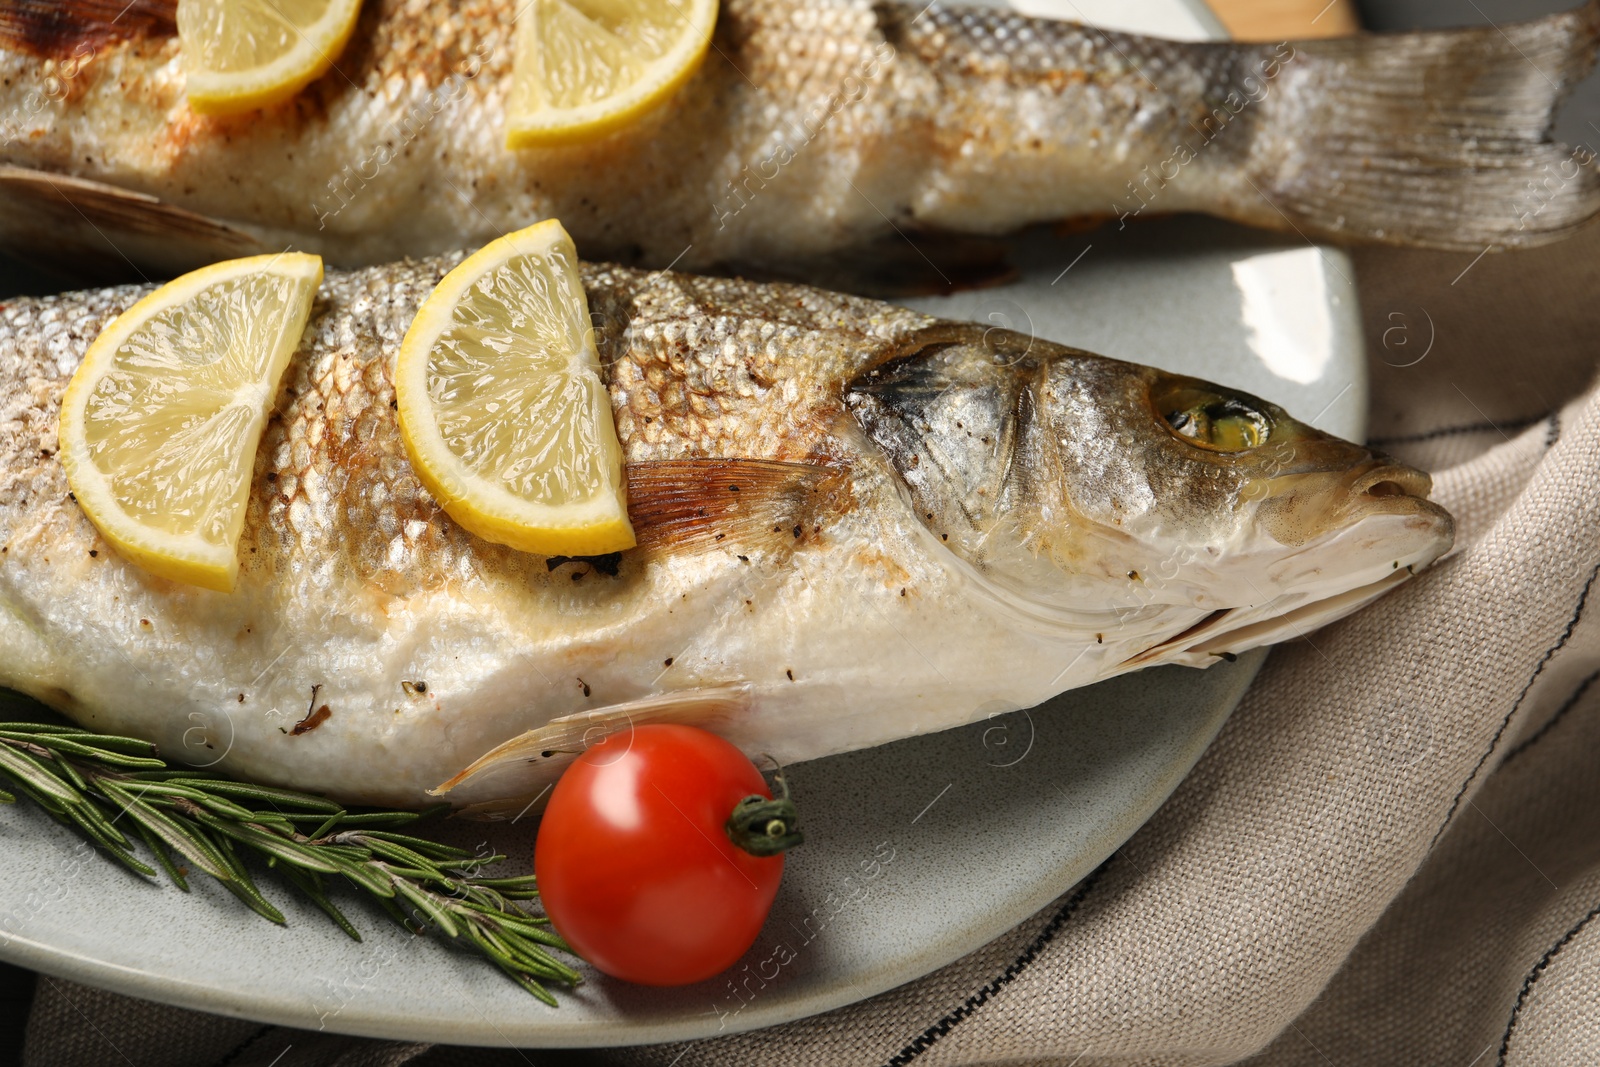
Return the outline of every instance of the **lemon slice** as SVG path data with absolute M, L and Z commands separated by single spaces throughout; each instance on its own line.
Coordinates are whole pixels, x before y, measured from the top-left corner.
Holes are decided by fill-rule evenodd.
M 507 147 L 514 149 L 586 140 L 614 130 L 665 99 L 691 75 L 708 49 L 717 14 L 717 0 L 532 0 L 517 19 L 514 41 L 513 80 L 508 103 Z
M 597 555 L 632 547 L 636 541 L 628 519 L 620 449 L 607 390 L 600 378 L 595 342 L 573 243 L 558 221 L 550 220 L 500 238 L 468 258 L 448 274 L 420 308 L 403 341 L 394 372 L 400 432 L 419 478 L 452 519 L 484 539 L 540 554 Z
M 177 23 L 188 100 L 194 111 L 211 114 L 228 114 L 268 106 L 287 99 L 331 68 L 355 28 L 361 0 L 179 0 Z
M 183 276 L 149 294 L 111 322 L 91 345 L 64 393 L 59 427 L 60 457 L 77 502 L 119 554 L 157 575 L 222 591 L 232 589 L 238 572 L 237 550 L 257 447 L 281 377 L 301 337 L 323 269 L 319 256 L 286 253 L 221 262 Z

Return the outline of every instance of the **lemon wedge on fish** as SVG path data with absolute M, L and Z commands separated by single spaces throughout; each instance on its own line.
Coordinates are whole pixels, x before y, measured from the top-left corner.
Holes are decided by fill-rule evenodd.
M 400 432 L 419 478 L 447 513 L 466 529 L 488 540 L 540 554 L 597 555 L 632 547 L 636 542 L 627 513 L 621 452 L 607 390 L 602 379 L 575 247 L 560 223 L 551 219 L 493 241 L 449 272 L 420 308 L 402 343 L 394 375 Z
M 286 252 L 216 263 L 162 285 L 112 321 L 91 345 L 64 393 L 59 425 L 60 456 L 70 488 L 87 516 L 121 555 L 156 575 L 221 591 L 232 590 L 239 569 L 237 554 L 257 447 L 284 370 L 299 343 L 323 270 L 318 256 Z
M 281 103 L 330 69 L 350 38 L 359 14 L 361 0 L 179 0 L 176 18 L 188 100 L 194 111 L 209 114 L 229 114 Z
M 531 0 L 517 18 L 514 34 L 513 79 L 507 106 L 507 146 L 513 149 L 586 140 L 609 133 L 665 100 L 693 73 L 709 47 L 717 15 L 717 0 Z

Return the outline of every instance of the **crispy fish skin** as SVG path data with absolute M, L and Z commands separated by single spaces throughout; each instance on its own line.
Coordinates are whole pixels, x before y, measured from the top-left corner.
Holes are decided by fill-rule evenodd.
M 1441 554 L 1451 542 L 1450 517 L 1426 499 L 1427 477 L 1302 425 L 1272 405 L 1225 389 L 1025 337 L 812 289 L 589 265 L 582 271 L 627 468 L 638 547 L 610 560 L 549 560 L 478 540 L 448 519 L 416 480 L 398 436 L 390 367 L 418 305 L 459 256 L 328 274 L 258 450 L 235 591 L 226 595 L 153 577 L 116 556 L 72 500 L 57 456 L 56 425 L 63 388 L 93 337 L 148 289 L 131 286 L 6 303 L 0 318 L 0 684 L 32 694 L 89 727 L 151 738 L 167 756 L 256 780 L 324 791 L 351 802 L 418 804 L 455 775 L 454 803 L 478 804 L 536 793 L 574 748 L 643 720 L 694 721 L 788 763 L 958 725 L 1154 662 L 1208 665 L 1222 655 L 1293 635 L 1361 605 Z M 1265 438 L 1231 453 L 1197 444 L 1188 413 L 1250 421 Z
M 349 266 L 446 251 L 559 216 L 584 255 L 656 267 L 744 266 L 797 274 L 899 230 L 991 234 L 1058 219 L 1200 211 L 1313 237 L 1410 243 L 1475 250 L 1551 241 L 1600 211 L 1600 181 L 1591 156 L 1547 141 L 1552 108 L 1590 66 L 1600 30 L 1600 0 L 1570 13 L 1494 28 L 1265 45 L 1167 42 L 987 9 L 860 0 L 725 0 L 709 58 L 678 95 L 632 128 L 589 145 L 507 152 L 501 122 L 510 76 L 511 0 L 373 0 L 338 67 L 286 105 L 233 119 L 199 116 L 187 107 L 177 45 L 158 18 L 162 0 L 144 0 L 126 25 L 107 24 L 104 0 L 0 0 L 0 162 L 23 170 L 0 176 L 15 210 L 0 212 L 0 232 L 14 246 L 48 247 L 88 219 L 117 246 L 143 247 L 101 196 L 40 182 L 37 171 L 92 180 L 237 226 L 237 241 L 277 250 L 288 243 Z M 192 259 L 215 247 L 170 223 L 156 242 L 198 241 Z

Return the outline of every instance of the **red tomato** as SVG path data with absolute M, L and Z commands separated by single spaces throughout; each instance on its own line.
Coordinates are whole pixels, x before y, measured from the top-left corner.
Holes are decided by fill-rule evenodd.
M 753 763 L 729 742 L 698 728 L 664 724 L 642 726 L 611 736 L 578 757 L 554 787 L 540 826 L 535 847 L 535 871 L 543 905 L 556 931 L 588 962 L 609 975 L 647 985 L 681 985 L 709 978 L 731 966 L 755 941 L 773 902 L 785 864 L 781 853 L 759 857 L 734 844 L 726 827 L 733 812 L 746 797 L 770 798 L 770 791 Z M 772 834 L 773 849 L 799 843 L 792 817 L 773 823 L 771 800 L 756 808 L 758 833 Z

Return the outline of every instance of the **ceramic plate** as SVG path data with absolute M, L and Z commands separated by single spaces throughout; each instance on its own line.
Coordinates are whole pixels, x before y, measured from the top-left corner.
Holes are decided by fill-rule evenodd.
M 792 854 L 773 916 L 746 961 L 737 995 L 727 977 L 674 991 L 631 987 L 596 976 L 552 1011 L 532 1000 L 480 960 L 431 939 L 415 940 L 350 894 L 341 900 L 367 935 L 359 945 L 345 938 L 318 912 L 282 891 L 267 890 L 290 918 L 288 930 L 269 925 L 203 878 L 187 896 L 165 884 L 146 884 L 97 855 L 27 802 L 0 813 L 0 957 L 46 972 L 176 1005 L 302 1027 L 393 1038 L 483 1045 L 586 1046 L 691 1039 L 774 1024 L 850 1003 L 917 978 L 979 946 L 1048 904 L 1115 850 L 1166 798 L 1220 728 L 1264 657 L 1258 653 L 1203 671 L 1163 667 L 1068 693 L 1041 706 L 947 732 L 796 766 L 790 779 L 804 815 L 807 844 Z M 1174 221 L 1065 237 L 1034 236 L 1015 243 L 1023 278 L 1005 288 L 917 302 L 931 312 L 1033 332 L 1041 337 L 1242 387 L 1344 436 L 1360 437 L 1367 397 L 1350 268 L 1342 254 L 1201 221 Z M 1195 37 L 1216 29 L 1207 12 L 1172 0 L 1148 0 L 1125 9 L 1146 20 L 1128 27 Z M 533 834 L 527 826 L 451 825 L 447 833 L 470 848 L 484 839 L 522 871 L 531 863 Z

